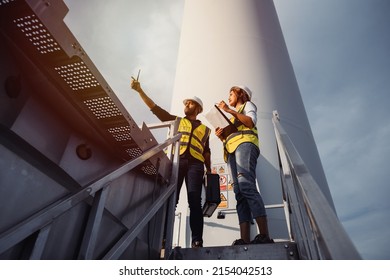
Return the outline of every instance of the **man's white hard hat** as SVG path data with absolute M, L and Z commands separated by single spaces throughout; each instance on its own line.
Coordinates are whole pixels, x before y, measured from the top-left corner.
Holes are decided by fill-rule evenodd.
M 199 105 L 201 109 L 199 113 L 201 113 L 203 110 L 203 103 L 201 99 L 198 97 L 194 96 L 191 98 L 187 98 L 183 100 L 183 104 L 187 104 L 185 103 L 189 100 L 196 102 Z

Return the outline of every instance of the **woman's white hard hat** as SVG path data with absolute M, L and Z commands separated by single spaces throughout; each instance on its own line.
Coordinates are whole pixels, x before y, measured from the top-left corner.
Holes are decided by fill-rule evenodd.
M 242 85 L 238 85 L 235 87 L 238 87 L 245 91 L 247 94 L 249 98 L 250 101 L 252 97 L 252 93 L 251 90 L 246 86 Z

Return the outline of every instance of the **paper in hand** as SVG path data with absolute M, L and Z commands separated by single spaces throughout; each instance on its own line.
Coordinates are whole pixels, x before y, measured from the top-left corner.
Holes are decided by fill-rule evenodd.
M 205 115 L 206 118 L 214 128 L 223 128 L 222 137 L 226 139 L 229 135 L 233 133 L 238 131 L 237 128 L 228 118 L 215 104 Z
M 205 117 L 211 125 L 215 128 L 223 128 L 231 124 L 228 120 L 226 116 L 223 115 L 223 112 L 219 111 L 217 107 L 215 106 L 213 106 L 205 115 Z

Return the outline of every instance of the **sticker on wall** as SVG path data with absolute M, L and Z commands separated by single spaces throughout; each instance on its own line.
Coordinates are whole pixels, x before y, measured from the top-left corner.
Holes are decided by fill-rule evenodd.
M 226 165 L 225 164 L 218 167 L 218 173 L 221 174 L 226 173 Z
M 226 191 L 227 189 L 227 175 L 225 174 L 221 174 L 219 178 L 220 190 L 222 191 Z
M 233 182 L 230 178 L 230 180 L 228 180 L 227 187 L 228 192 L 229 191 L 233 191 Z
M 218 208 L 228 208 L 227 194 L 226 192 L 224 193 L 221 192 L 220 195 L 221 201 L 219 205 L 218 204 Z

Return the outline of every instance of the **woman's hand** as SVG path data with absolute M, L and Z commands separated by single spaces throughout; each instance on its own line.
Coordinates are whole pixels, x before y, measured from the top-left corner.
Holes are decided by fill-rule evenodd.
M 229 108 L 229 107 L 223 100 L 221 101 L 218 103 L 217 102 L 217 107 L 220 108 L 220 109 L 225 111 L 228 112 Z
M 224 140 L 224 138 L 222 134 L 223 134 L 223 128 L 219 128 L 219 127 L 215 129 L 215 134 L 220 140 Z

